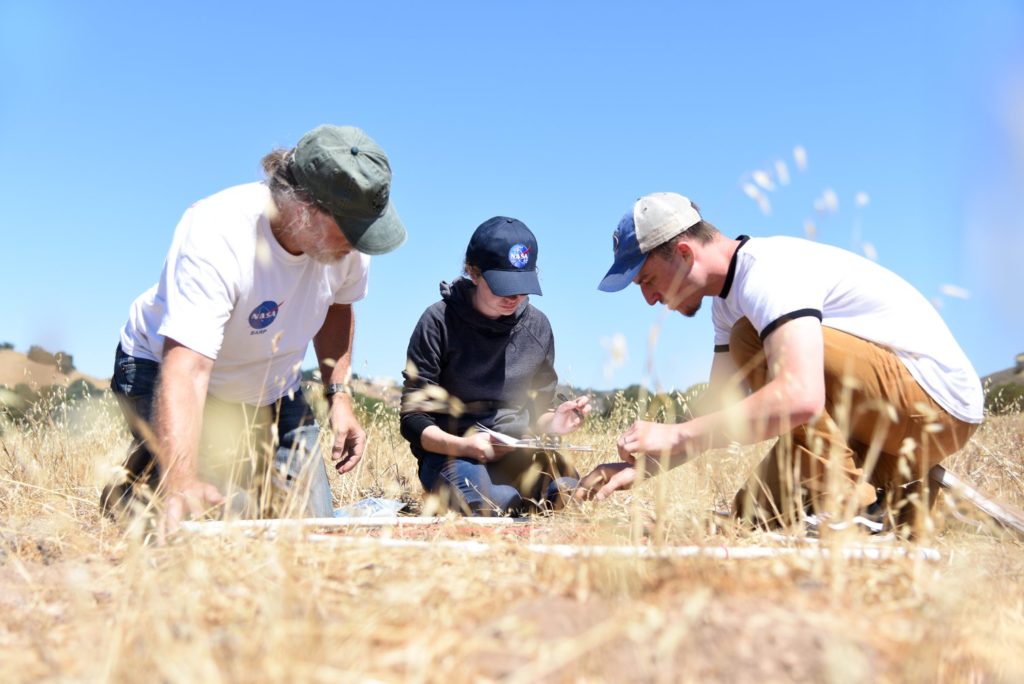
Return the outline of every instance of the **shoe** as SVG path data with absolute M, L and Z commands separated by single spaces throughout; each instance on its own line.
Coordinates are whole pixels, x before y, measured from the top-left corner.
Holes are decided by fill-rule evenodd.
M 823 524 L 827 524 L 828 528 L 833 531 L 841 531 L 855 527 L 866 531 L 873 536 L 881 533 L 885 530 L 885 526 L 881 521 L 877 521 L 863 515 L 856 515 L 851 520 L 834 523 L 826 523 L 826 517 L 815 514 L 807 514 L 804 519 L 804 524 L 809 535 L 817 537 Z

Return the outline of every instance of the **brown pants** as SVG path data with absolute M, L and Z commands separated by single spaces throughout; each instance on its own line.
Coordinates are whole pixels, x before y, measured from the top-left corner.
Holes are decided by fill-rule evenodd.
M 924 391 L 895 354 L 869 341 L 823 326 L 826 411 L 811 422 L 784 433 L 735 498 L 735 514 L 743 520 L 771 526 L 795 522 L 805 509 L 845 518 L 877 500 L 876 489 L 884 490 L 894 524 L 912 524 L 918 511 L 927 511 L 936 494 L 928 488 L 927 470 L 964 446 L 978 426 L 953 418 Z M 755 329 L 745 317 L 735 324 L 730 339 L 730 354 L 752 390 L 760 389 L 769 379 L 763 345 Z

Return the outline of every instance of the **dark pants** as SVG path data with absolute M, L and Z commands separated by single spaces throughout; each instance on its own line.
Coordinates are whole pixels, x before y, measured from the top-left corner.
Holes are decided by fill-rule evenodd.
M 494 462 L 485 464 L 469 458 L 455 458 L 429 453 L 420 459 L 418 473 L 420 481 L 425 491 L 435 493 L 441 497 L 443 507 L 455 508 L 468 515 L 480 516 L 495 515 L 517 515 L 528 510 L 550 510 L 560 508 L 565 498 L 578 485 L 579 473 L 561 455 L 554 452 L 519 449 Z
M 319 446 L 319 428 L 305 398 L 298 391 L 293 397 L 285 396 L 271 406 L 261 408 L 229 403 L 208 396 L 205 408 L 200 458 L 200 476 L 216 485 L 231 501 L 230 507 L 245 515 L 283 515 L 289 507 L 297 513 L 313 517 L 332 517 L 333 509 L 330 488 Z M 132 440 L 124 466 L 124 480 L 107 484 L 101 496 L 101 509 L 109 515 L 146 505 L 160 481 L 159 463 L 148 446 L 153 435 L 150 427 L 160 363 L 128 355 L 117 345 L 111 388 L 130 426 Z M 223 457 L 225 440 L 230 443 L 229 451 L 237 454 L 239 446 L 263 444 L 265 448 L 249 448 L 250 452 L 262 454 L 260 458 L 242 460 Z M 278 440 L 273 442 L 271 424 L 276 424 Z

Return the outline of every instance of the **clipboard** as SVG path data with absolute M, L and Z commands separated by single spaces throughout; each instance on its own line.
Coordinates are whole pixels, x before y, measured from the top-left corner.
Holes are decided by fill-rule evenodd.
M 557 438 L 551 439 L 543 439 L 535 437 L 527 438 L 516 438 L 489 428 L 477 422 L 474 427 L 478 430 L 488 435 L 494 443 L 514 448 L 538 449 L 562 451 L 593 452 L 595 447 L 585 445 L 579 445 L 562 443 Z

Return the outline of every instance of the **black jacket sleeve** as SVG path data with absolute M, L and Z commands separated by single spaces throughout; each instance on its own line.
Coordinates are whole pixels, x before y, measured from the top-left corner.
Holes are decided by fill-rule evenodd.
M 538 420 L 542 415 L 556 405 L 555 396 L 558 380 L 555 368 L 555 348 L 553 335 L 547 318 L 541 312 L 534 310 L 539 319 L 537 329 L 534 333 L 534 337 L 545 350 L 543 361 L 537 368 L 531 383 L 529 408 L 531 427 L 535 428 Z
M 439 384 L 444 348 L 446 344 L 443 320 L 435 305 L 427 309 L 421 317 L 412 334 L 408 346 L 406 368 L 403 372 L 403 384 L 400 429 L 402 436 L 414 446 L 421 447 L 420 436 L 428 426 L 437 424 L 434 418 L 422 408 L 427 398 L 422 390 L 426 387 Z

